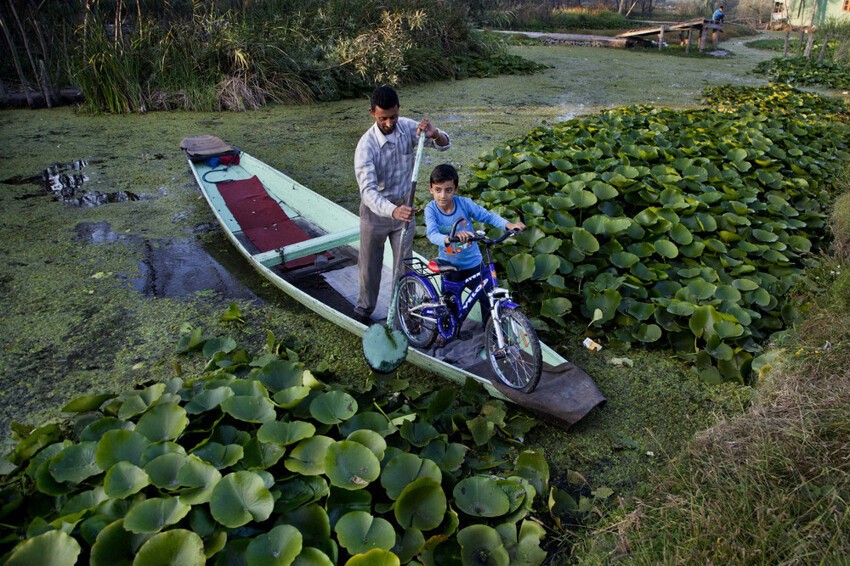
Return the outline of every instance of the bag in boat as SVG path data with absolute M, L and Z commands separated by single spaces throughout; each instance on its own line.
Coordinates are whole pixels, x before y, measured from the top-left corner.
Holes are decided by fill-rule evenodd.
M 218 137 L 210 135 L 201 135 L 184 138 L 181 143 L 181 148 L 186 154 L 189 159 L 194 162 L 203 161 L 207 161 L 214 167 L 220 164 L 226 166 L 239 164 L 239 158 L 241 151 L 238 147 L 227 144 Z

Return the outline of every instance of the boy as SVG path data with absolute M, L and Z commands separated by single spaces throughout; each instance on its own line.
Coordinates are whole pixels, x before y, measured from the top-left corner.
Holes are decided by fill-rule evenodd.
M 469 242 L 470 237 L 474 235 L 472 222 L 477 221 L 486 223 L 502 229 L 512 229 L 525 230 L 523 222 L 511 223 L 495 213 L 488 211 L 468 198 L 457 196 L 459 176 L 453 165 L 443 164 L 436 167 L 430 175 L 429 190 L 434 198 L 425 208 L 426 235 L 430 242 L 440 247 L 439 258 L 457 267 L 457 271 L 445 273 L 443 277 L 449 281 L 463 281 L 480 272 L 482 255 L 476 242 Z M 449 243 L 448 238 L 452 227 L 458 218 L 463 218 L 455 234 L 461 242 Z M 486 322 L 489 312 L 488 306 L 481 300 L 482 322 Z

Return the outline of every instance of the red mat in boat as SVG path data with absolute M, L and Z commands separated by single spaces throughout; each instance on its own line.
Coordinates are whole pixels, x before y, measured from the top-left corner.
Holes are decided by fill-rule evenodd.
M 258 178 L 255 176 L 248 179 L 218 182 L 216 185 L 231 213 L 239 224 L 247 238 L 262 252 L 273 250 L 309 239 L 308 235 L 288 217 L 275 200 L 271 198 Z M 315 254 L 284 263 L 285 268 L 299 267 L 312 264 L 315 260 Z

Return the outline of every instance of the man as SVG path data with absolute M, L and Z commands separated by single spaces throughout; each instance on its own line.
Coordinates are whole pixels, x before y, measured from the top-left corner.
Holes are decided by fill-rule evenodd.
M 403 259 L 411 255 L 414 232 L 412 222 L 406 234 L 405 243 L 400 240 L 406 222 L 414 220 L 414 208 L 404 204 L 411 188 L 411 180 L 419 134 L 424 131 L 427 146 L 441 151 L 450 148 L 450 137 L 424 118 L 418 123 L 411 119 L 399 116 L 400 103 L 396 91 L 387 85 L 375 89 L 371 97 L 370 113 L 376 121 L 359 140 L 355 153 L 354 166 L 361 197 L 360 214 L 359 296 L 355 309 L 355 319 L 367 324 L 376 305 L 381 282 L 381 274 L 386 238 L 390 239 L 394 257 L 393 282 L 397 276 Z
M 712 18 L 715 23 L 724 24 L 724 6 L 719 6 L 713 14 Z

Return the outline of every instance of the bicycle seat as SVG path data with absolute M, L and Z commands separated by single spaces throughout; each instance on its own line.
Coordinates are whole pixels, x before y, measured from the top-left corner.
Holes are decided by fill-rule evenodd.
M 438 258 L 430 260 L 428 264 L 428 269 L 434 273 L 445 273 L 455 271 L 457 271 L 457 267 L 446 261 Z

